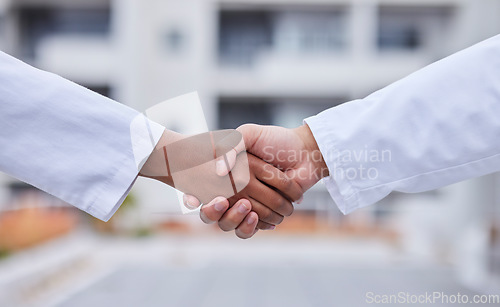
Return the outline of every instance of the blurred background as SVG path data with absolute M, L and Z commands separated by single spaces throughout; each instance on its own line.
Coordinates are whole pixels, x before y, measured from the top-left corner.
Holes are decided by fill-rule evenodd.
M 500 294 L 500 177 L 495 174 L 449 186 L 436 191 L 411 195 L 395 193 L 375 205 L 343 217 L 321 183 L 312 188 L 293 215 L 273 231 L 258 233 L 254 238 L 243 242 L 230 233 L 222 233 L 213 225 L 204 225 L 196 215 L 181 215 L 174 190 L 154 182 L 140 179 L 122 207 L 109 223 L 101 222 L 25 184 L 0 173 L 0 306 L 366 306 L 366 293 L 391 294 L 402 292 L 413 294 L 441 291 L 445 294 Z M 500 32 L 500 0 L 489 0 L 71 0 L 0 0 L 0 49 L 42 69 L 56 73 L 141 111 L 171 97 L 198 90 L 210 129 L 233 128 L 248 122 L 296 127 L 305 118 L 346 101 L 361 98 L 426 65 Z

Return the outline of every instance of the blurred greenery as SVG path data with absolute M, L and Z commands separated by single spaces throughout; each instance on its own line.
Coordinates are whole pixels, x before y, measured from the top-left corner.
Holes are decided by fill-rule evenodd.
M 136 207 L 137 203 L 137 199 L 135 195 L 133 193 L 129 193 L 125 199 L 120 207 L 121 210 L 125 210 Z
M 136 236 L 139 237 L 147 237 L 151 235 L 152 235 L 153 232 L 152 229 L 144 227 L 142 228 L 138 228 L 135 233 Z
M 0 260 L 3 259 L 7 258 L 9 255 L 10 257 L 11 251 L 5 248 L 1 247 L 0 248 Z
M 104 222 L 96 218 L 92 217 L 92 223 L 97 231 L 103 233 L 115 235 L 126 235 L 134 237 L 147 237 L 153 234 L 153 229 L 146 226 L 141 226 L 140 227 L 141 223 L 136 223 L 130 227 L 124 228 L 119 226 L 118 220 L 124 217 L 125 212 L 132 211 L 136 208 L 138 203 L 137 198 L 133 193 L 129 193 L 116 213 L 108 222 Z

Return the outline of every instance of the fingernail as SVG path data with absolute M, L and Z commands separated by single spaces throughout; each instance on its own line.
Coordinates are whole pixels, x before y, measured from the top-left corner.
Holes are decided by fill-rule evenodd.
M 273 230 L 277 227 L 274 225 L 270 226 L 271 227 L 267 230 Z
M 190 197 L 187 197 L 185 194 L 183 198 L 185 206 L 189 209 L 193 210 L 197 208 L 197 203 L 196 205 L 195 200 Z
M 256 217 L 254 215 L 250 215 L 250 216 L 247 221 L 247 222 L 250 226 L 252 224 L 256 221 Z
M 302 195 L 299 199 L 299 200 L 296 201 L 297 204 L 301 204 L 303 200 L 303 196 Z
M 225 161 L 221 159 L 216 162 L 216 171 L 217 175 L 222 176 L 224 176 L 227 170 L 226 166 Z
M 243 213 L 242 214 L 247 212 L 250 209 L 243 203 L 242 202 L 238 208 L 239 213 Z
M 220 212 L 224 210 L 225 209 L 225 205 L 224 202 L 218 202 L 214 204 L 214 206 L 215 210 Z

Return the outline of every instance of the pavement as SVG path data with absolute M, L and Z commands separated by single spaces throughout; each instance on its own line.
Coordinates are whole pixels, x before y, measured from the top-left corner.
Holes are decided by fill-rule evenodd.
M 77 233 L 24 255 L 17 255 L 0 263 L 0 306 L 49 306 L 53 307 L 106 306 L 184 306 L 341 306 L 394 306 L 394 304 L 373 304 L 384 299 L 402 299 L 410 302 L 414 299 L 429 299 L 429 296 L 448 295 L 448 302 L 443 298 L 412 305 L 423 306 L 457 306 L 452 301 L 465 295 L 470 301 L 476 293 L 458 284 L 453 266 L 406 255 L 395 246 L 374 239 L 319 236 L 262 235 L 253 239 L 244 241 L 225 234 L 218 236 L 161 235 L 141 239 L 101 237 L 86 233 Z M 482 304 L 479 306 L 500 306 L 500 304 Z

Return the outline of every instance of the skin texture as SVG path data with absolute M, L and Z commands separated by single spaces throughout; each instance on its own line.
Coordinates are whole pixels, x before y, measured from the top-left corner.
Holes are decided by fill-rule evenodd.
M 167 137 L 167 143 L 156 146 L 149 159 L 140 172 L 141 176 L 152 178 L 163 182 L 181 191 L 195 195 L 200 201 L 207 203 L 218 196 L 229 198 L 243 189 L 250 181 L 247 157 L 244 153 L 240 159 L 239 166 L 223 176 L 216 176 L 215 171 L 215 158 L 222 158 L 242 140 L 241 134 L 235 130 L 220 130 L 191 136 L 181 136 L 181 140 L 173 137 L 174 141 Z
M 237 145 L 234 151 L 227 154 L 228 163 L 217 163 L 217 175 L 224 176 L 238 161 L 238 154 L 244 150 L 262 159 L 283 171 L 285 175 L 299 185 L 303 193 L 322 178 L 328 176 L 328 169 L 320 152 L 313 135 L 308 126 L 304 125 L 294 129 L 272 126 L 262 126 L 250 124 L 241 126 L 237 130 L 242 133 L 244 141 Z M 249 214 L 241 212 L 236 212 L 224 205 L 227 211 L 216 211 L 213 202 L 211 202 L 201 208 L 201 219 L 206 223 L 221 221 L 225 224 L 238 225 L 243 225 Z M 185 195 L 185 204 L 191 208 L 199 206 L 200 202 L 194 197 L 190 195 Z M 246 227 L 242 229 L 236 228 L 236 236 L 249 238 L 255 234 Z M 224 204 L 224 197 L 217 198 L 217 203 Z
M 292 201 L 296 201 L 302 197 L 302 189 L 300 185 L 286 176 L 284 172 L 264 161 L 250 154 L 243 153 L 236 156 L 234 149 L 242 138 L 235 138 L 233 134 L 227 134 L 221 133 L 214 135 L 206 134 L 188 137 L 166 130 L 152 154 L 142 168 L 139 175 L 160 181 L 190 195 L 184 198 L 200 199 L 208 204 L 212 211 L 202 213 L 201 217 L 204 222 L 218 221 L 220 228 L 225 231 L 235 230 L 239 237 L 244 238 L 254 234 L 257 224 L 260 229 L 272 229 L 283 221 L 284 216 L 289 216 L 293 211 Z M 214 155 L 222 160 L 229 153 L 233 153 L 231 172 L 227 172 L 223 175 L 216 174 L 216 161 Z M 234 186 L 238 187 L 238 193 L 234 195 Z M 236 225 L 233 220 L 239 220 Z M 240 220 L 241 215 L 245 216 Z

